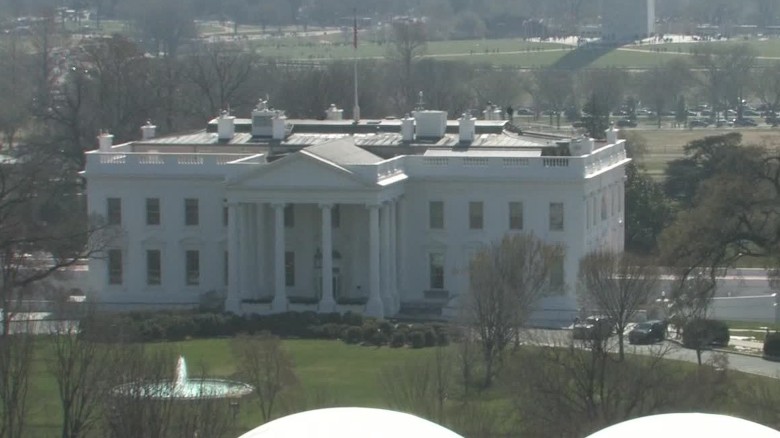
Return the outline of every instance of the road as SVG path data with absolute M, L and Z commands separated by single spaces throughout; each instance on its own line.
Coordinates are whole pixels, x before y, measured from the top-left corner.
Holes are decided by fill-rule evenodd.
M 738 371 L 780 379 L 780 363 L 768 361 L 758 357 L 732 353 L 726 353 L 728 357 L 728 368 Z M 653 345 L 629 345 L 626 338 L 625 351 L 629 354 L 648 354 L 652 352 L 658 352 L 662 349 L 668 349 L 665 356 L 669 359 L 697 363 L 696 350 L 685 349 L 675 342 L 667 341 Z M 555 330 L 529 329 L 523 335 L 531 343 L 542 345 L 571 345 L 571 330 Z M 714 353 L 706 350 L 702 355 L 702 361 L 706 362 L 711 359 Z M 617 352 L 617 337 L 610 338 L 614 344 L 610 347 Z

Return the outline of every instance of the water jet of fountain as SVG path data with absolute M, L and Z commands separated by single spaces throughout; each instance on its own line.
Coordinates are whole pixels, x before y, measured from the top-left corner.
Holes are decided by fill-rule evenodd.
M 182 389 L 186 387 L 188 379 L 188 375 L 187 371 L 186 362 L 183 356 L 180 355 L 178 359 L 175 371 L 174 382 L 174 391 L 177 392 L 181 391 Z

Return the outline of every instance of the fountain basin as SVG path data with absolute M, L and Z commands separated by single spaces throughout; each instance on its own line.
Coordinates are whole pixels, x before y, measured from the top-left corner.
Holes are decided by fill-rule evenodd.
M 117 396 L 125 396 L 159 400 L 164 399 L 174 399 L 237 398 L 250 394 L 253 390 L 252 386 L 244 383 L 224 379 L 202 378 L 189 379 L 184 358 L 180 356 L 177 362 L 174 379 L 170 381 L 142 381 L 132 382 L 117 386 L 113 390 Z

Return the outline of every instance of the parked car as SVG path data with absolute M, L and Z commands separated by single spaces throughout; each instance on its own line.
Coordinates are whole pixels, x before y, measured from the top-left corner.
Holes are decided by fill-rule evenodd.
M 592 340 L 603 339 L 610 336 L 613 332 L 614 325 L 610 319 L 604 316 L 593 315 L 588 317 L 583 321 L 574 323 L 572 334 L 573 339 Z
M 705 127 L 709 126 L 709 122 L 705 120 L 699 119 L 693 119 L 688 122 L 688 126 L 691 128 L 701 127 Z
M 621 119 L 616 122 L 616 126 L 621 127 L 636 127 L 637 125 L 636 121 L 630 119 L 624 118 L 625 119 Z
M 733 124 L 734 126 L 747 127 L 755 127 L 757 126 L 757 122 L 753 119 L 749 118 L 738 118 L 733 120 Z
M 630 344 L 653 343 L 663 341 L 666 337 L 667 325 L 662 321 L 654 320 L 638 323 L 629 333 L 628 339 Z

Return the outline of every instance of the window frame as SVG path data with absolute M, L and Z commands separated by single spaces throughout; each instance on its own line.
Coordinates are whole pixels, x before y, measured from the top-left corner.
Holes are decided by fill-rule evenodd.
M 563 202 L 549 202 L 549 221 L 548 225 L 550 231 L 565 231 L 565 207 Z
M 429 283 L 428 285 L 430 290 L 445 290 L 445 266 L 446 260 L 444 252 L 429 252 L 428 257 Z
M 428 225 L 429 229 L 434 230 L 442 230 L 445 228 L 444 205 L 444 201 L 438 200 L 431 200 L 428 204 Z
M 524 229 L 524 206 L 522 201 L 510 201 L 508 204 L 508 211 L 509 229 L 512 230 L 519 231 Z M 519 206 L 519 216 L 512 214 L 517 212 L 513 211 L 513 210 L 513 206 Z M 519 221 L 519 226 L 517 226 L 517 221 Z
M 199 198 L 184 198 L 184 226 L 199 226 Z
M 107 249 L 107 259 L 106 263 L 107 273 L 107 281 L 108 285 L 115 286 L 123 284 L 123 277 L 124 271 L 122 250 L 117 248 Z
M 196 249 L 185 250 L 185 286 L 199 286 L 201 282 L 200 255 L 200 251 Z
M 159 249 L 146 249 L 146 286 L 162 286 L 162 251 Z M 152 262 L 154 261 L 154 254 L 156 257 L 156 266 L 153 266 Z
M 145 198 L 145 205 L 146 215 L 145 222 L 147 226 L 161 226 L 161 205 L 160 198 L 154 197 L 152 198 Z M 156 202 L 156 213 L 154 206 Z
M 285 279 L 285 287 L 295 287 L 296 274 L 295 257 L 295 251 L 285 251 L 284 255 Z
M 116 226 L 122 225 L 122 199 L 118 197 L 108 197 L 106 200 L 106 215 L 107 225 Z
M 484 229 L 484 201 L 470 201 L 468 205 L 469 212 L 469 229 L 477 231 Z

